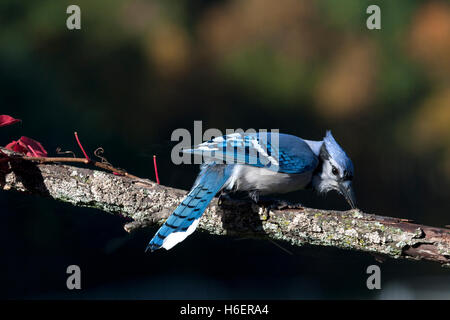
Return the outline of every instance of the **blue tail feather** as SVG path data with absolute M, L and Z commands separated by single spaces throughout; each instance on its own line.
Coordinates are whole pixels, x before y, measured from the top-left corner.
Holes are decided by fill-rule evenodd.
M 182 202 L 174 211 L 172 214 L 161 227 L 149 243 L 146 250 L 150 249 L 153 251 L 162 247 L 165 241 L 172 235 L 172 237 L 177 233 L 185 233 L 184 237 L 180 237 L 175 243 L 183 240 L 188 234 L 186 232 L 193 223 L 201 217 L 206 208 L 217 193 L 228 179 L 230 175 L 230 169 L 223 165 L 209 164 L 203 168 L 196 182 L 191 190 Z M 170 249 L 174 244 L 169 245 L 164 248 Z

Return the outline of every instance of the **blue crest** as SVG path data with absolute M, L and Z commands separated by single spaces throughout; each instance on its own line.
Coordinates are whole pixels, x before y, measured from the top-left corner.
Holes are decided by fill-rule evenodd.
M 329 130 L 328 130 L 324 139 L 324 143 L 327 150 L 331 158 L 338 163 L 338 165 L 342 167 L 349 174 L 353 177 L 354 171 L 353 164 L 351 160 L 340 146 L 336 141 Z

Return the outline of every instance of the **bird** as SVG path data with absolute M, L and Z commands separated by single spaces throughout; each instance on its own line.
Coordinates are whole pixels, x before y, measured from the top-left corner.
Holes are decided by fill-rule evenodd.
M 214 138 L 188 149 L 183 149 L 182 152 L 202 156 L 203 158 L 199 173 L 191 189 L 187 195 L 159 229 L 149 243 L 146 249 L 152 251 L 162 248 L 169 250 L 194 232 L 198 225 L 200 218 L 213 198 L 217 195 L 231 195 L 235 193 L 244 193 L 255 202 L 259 202 L 259 197 L 274 194 L 281 194 L 303 189 L 312 189 L 324 194 L 330 191 L 335 190 L 343 196 L 352 209 L 356 209 L 356 199 L 352 184 L 354 173 L 354 167 L 352 162 L 340 145 L 335 140 L 329 129 L 321 141 L 307 140 L 293 135 L 275 132 L 237 132 Z

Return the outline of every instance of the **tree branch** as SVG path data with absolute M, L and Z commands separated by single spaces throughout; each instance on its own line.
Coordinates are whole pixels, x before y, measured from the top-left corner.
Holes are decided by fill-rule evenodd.
M 214 199 L 200 220 L 198 228 L 211 234 L 249 236 L 288 241 L 294 245 L 319 245 L 368 252 L 378 256 L 394 258 L 421 259 L 437 262 L 443 266 L 450 267 L 450 229 L 436 228 L 412 223 L 406 220 L 367 214 L 358 210 L 342 211 L 320 210 L 296 206 L 272 207 L 265 207 L 243 200 L 228 200 L 218 205 L 218 200 Z M 76 206 L 96 208 L 112 214 L 119 214 L 133 220 L 124 226 L 127 233 L 139 228 L 163 223 L 186 195 L 186 191 L 159 185 L 149 180 L 140 179 L 133 176 L 120 176 L 102 171 L 59 164 L 38 163 L 18 157 L 14 157 L 9 160 L 10 172 L 0 174 L 0 187 L 5 190 L 36 194 L 71 203 Z

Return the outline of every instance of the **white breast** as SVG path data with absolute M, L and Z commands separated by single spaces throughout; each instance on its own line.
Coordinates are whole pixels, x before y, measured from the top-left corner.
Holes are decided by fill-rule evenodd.
M 285 193 L 305 188 L 311 180 L 313 170 L 300 174 L 289 174 L 276 172 L 265 168 L 260 168 L 248 165 L 236 164 L 233 169 L 231 177 L 224 186 L 224 189 L 230 190 L 243 191 L 259 190 L 261 195 L 280 193 Z

